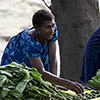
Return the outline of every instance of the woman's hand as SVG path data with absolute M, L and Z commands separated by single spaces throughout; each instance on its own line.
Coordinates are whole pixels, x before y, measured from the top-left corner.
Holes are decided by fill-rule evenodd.
M 75 92 L 77 93 L 75 94 L 78 94 L 84 92 L 84 90 L 82 86 L 77 82 L 73 82 L 71 80 L 68 84 L 68 87 L 67 88 Z

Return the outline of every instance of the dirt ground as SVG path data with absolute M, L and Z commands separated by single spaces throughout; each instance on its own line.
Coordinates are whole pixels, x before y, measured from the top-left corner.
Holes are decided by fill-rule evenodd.
M 0 40 L 0 58 L 1 58 L 4 48 L 6 47 L 7 43 L 5 40 Z M 0 60 L 1 60 L 1 59 Z

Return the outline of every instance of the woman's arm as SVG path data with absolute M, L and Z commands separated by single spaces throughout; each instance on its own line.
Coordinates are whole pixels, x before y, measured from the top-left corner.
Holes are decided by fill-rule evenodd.
M 38 72 L 42 74 L 42 78 L 47 81 L 51 82 L 52 84 L 59 85 L 63 86 L 71 90 L 77 92 L 75 93 L 79 93 L 83 92 L 83 89 L 78 83 L 70 81 L 70 80 L 65 79 L 58 77 L 55 75 L 49 72 L 45 71 L 43 64 L 40 58 L 41 57 L 35 57 L 33 58 L 28 58 L 32 66 L 38 70 Z
M 56 55 L 56 41 L 52 42 L 50 42 L 49 45 L 49 62 L 50 72 L 53 74 L 58 75 L 58 71 L 57 73 L 58 69 L 58 65 Z

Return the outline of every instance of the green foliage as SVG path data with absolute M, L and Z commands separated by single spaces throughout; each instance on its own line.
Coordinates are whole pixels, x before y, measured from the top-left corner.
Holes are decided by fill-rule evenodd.
M 0 100 L 90 100 L 87 98 L 91 98 L 84 93 L 84 95 L 82 94 L 78 95 L 74 95 L 66 93 L 65 92 L 65 91 L 58 89 L 55 88 L 52 84 L 48 82 L 43 80 L 41 77 L 42 75 L 34 68 L 28 68 L 24 63 L 18 64 L 14 62 L 12 63 L 7 65 L 1 66 L 0 67 Z M 100 95 L 98 91 L 98 93 L 93 91 L 91 94 L 96 94 L 92 96 L 90 97 L 92 98 L 99 97 Z M 88 95 L 90 95 L 89 93 Z
M 34 68 L 28 68 L 24 63 L 18 64 L 14 62 L 12 63 L 7 65 L 1 66 L 0 67 L 0 100 L 35 100 L 33 99 L 38 100 L 53 100 L 55 99 L 60 100 L 64 100 L 65 97 L 60 93 L 59 94 L 59 90 L 58 90 L 53 86 L 49 82 L 45 81 L 41 78 L 41 74 Z M 66 96 L 66 93 L 65 94 Z
M 100 89 L 100 69 L 99 69 L 96 74 L 96 76 L 93 76 L 91 80 L 89 80 L 89 87 L 93 88 L 94 89 Z

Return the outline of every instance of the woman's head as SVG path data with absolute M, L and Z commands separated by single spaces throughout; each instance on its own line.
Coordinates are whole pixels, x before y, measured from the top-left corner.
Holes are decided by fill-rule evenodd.
M 55 19 L 54 15 L 50 12 L 46 10 L 39 10 L 33 15 L 32 22 L 33 26 L 35 26 L 35 25 L 39 27 L 46 21 L 50 21 L 54 19 Z

